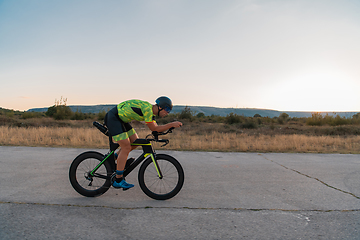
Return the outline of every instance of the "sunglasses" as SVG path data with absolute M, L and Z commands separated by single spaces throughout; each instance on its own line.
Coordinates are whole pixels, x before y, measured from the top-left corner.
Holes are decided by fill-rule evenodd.
M 168 113 L 172 112 L 171 111 L 171 108 L 167 106 L 163 109 Z

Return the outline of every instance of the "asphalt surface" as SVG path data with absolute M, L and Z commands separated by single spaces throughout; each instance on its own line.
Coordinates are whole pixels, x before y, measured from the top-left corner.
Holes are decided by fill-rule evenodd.
M 11 147 L 0 146 L 0 239 L 168 239 L 360 239 L 360 155 L 322 154 L 281 154 L 159 151 L 173 156 L 179 160 L 185 170 L 185 183 L 180 193 L 172 199 L 165 201 L 157 201 L 146 196 L 138 186 L 136 170 L 127 177 L 127 182 L 135 184 L 134 188 L 125 192 L 111 187 L 103 196 L 92 198 L 83 197 L 73 190 L 68 179 L 68 169 L 73 159 L 79 154 L 90 149 Z M 105 154 L 107 150 L 96 150 Z M 138 150 L 131 155 L 141 154 Z

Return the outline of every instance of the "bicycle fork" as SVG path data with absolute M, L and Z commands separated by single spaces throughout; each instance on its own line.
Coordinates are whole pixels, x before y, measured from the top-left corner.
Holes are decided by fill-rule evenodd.
M 148 153 L 144 155 L 145 158 L 150 155 L 151 158 L 153 162 L 155 167 L 158 174 L 159 179 L 162 179 L 163 177 L 161 170 L 156 159 L 155 158 L 154 154 L 152 153 Z

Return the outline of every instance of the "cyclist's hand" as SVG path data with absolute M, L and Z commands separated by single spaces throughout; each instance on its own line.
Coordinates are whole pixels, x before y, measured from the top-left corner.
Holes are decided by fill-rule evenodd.
M 172 127 L 176 127 L 174 128 L 180 127 L 184 124 L 180 123 L 182 122 L 176 121 L 172 123 Z

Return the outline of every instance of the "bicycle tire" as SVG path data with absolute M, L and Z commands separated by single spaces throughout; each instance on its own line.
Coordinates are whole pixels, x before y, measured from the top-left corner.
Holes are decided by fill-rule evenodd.
M 176 159 L 171 156 L 164 154 L 156 154 L 156 160 L 164 178 L 160 179 L 158 175 L 154 164 L 151 158 L 146 159 L 139 169 L 138 176 L 139 185 L 144 193 L 151 198 L 158 200 L 166 200 L 171 198 L 178 194 L 182 187 L 184 182 L 184 173 L 183 169 L 181 165 Z
M 94 197 L 99 196 L 103 194 L 108 190 L 111 185 L 110 177 L 112 173 L 111 167 L 109 162 L 105 161 L 101 167 L 95 173 L 100 174 L 105 177 L 106 175 L 106 179 L 97 177 L 89 177 L 89 173 L 104 159 L 104 155 L 100 153 L 96 152 L 85 152 L 76 157 L 72 163 L 69 170 L 69 176 L 70 182 L 73 188 L 80 194 L 87 197 Z

